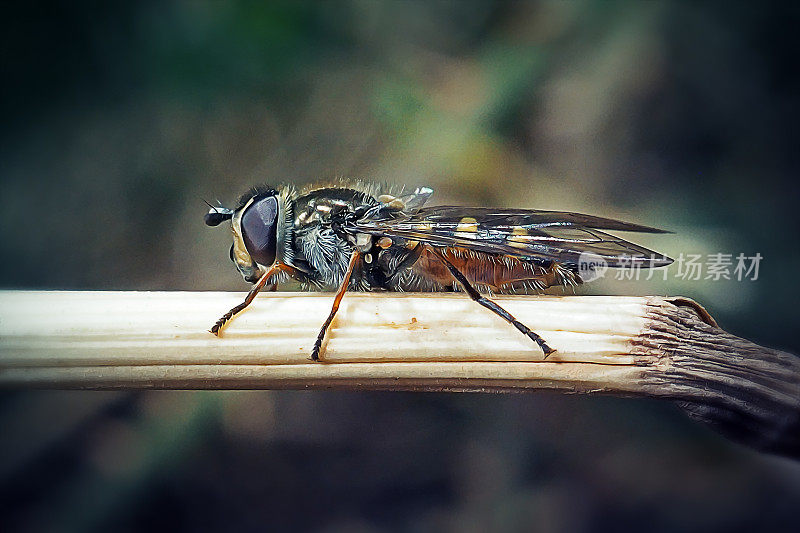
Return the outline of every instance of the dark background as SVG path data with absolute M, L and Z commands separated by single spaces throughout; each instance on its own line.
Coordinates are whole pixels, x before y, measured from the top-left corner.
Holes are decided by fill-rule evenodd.
M 230 3 L 182 2 L 6 4 L 0 18 L 2 224 L 0 286 L 11 288 L 177 290 L 246 290 L 227 257 L 229 234 L 203 227 L 204 199 L 230 202 L 253 183 L 302 183 L 340 177 L 434 187 L 436 203 L 576 210 L 673 229 L 675 236 L 643 236 L 637 240 L 669 255 L 724 253 L 764 256 L 758 281 L 682 280 L 672 265 L 665 280 L 595 282 L 580 292 L 615 294 L 681 294 L 701 300 L 728 331 L 797 354 L 798 148 L 798 8 L 788 3 L 689 2 L 432 2 Z M 284 392 L 0 393 L 0 525 L 9 531 L 216 530 L 415 531 L 794 530 L 800 498 L 800 465 L 752 452 L 693 424 L 670 405 L 652 401 L 539 395 L 510 396 L 425 394 Z

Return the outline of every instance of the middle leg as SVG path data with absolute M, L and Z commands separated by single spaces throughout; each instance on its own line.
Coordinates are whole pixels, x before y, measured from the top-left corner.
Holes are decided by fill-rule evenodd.
M 341 301 L 349 285 L 350 279 L 355 266 L 360 258 L 361 254 L 358 250 L 353 250 L 348 267 L 343 280 L 336 294 L 330 314 L 324 323 L 319 333 L 313 348 L 311 356 L 313 361 L 319 361 L 320 350 L 326 334 L 334 317 L 338 310 Z

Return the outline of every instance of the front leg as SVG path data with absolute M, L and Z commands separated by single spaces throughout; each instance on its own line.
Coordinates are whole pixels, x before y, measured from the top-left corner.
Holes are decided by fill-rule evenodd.
M 356 264 L 361 256 L 361 253 L 357 250 L 353 250 L 348 267 L 343 280 L 336 294 L 330 314 L 324 323 L 319 333 L 311 354 L 312 361 L 319 361 L 320 350 L 326 334 L 334 317 L 338 310 L 341 301 L 349 285 L 352 273 Z
M 245 309 L 253 301 L 255 297 L 276 273 L 283 271 L 292 274 L 295 269 L 281 263 L 276 263 L 255 283 L 248 293 L 244 301 L 230 310 L 219 319 L 216 322 L 209 331 L 216 336 L 220 336 L 222 328 L 238 313 Z M 277 286 L 273 284 L 268 290 L 275 290 Z

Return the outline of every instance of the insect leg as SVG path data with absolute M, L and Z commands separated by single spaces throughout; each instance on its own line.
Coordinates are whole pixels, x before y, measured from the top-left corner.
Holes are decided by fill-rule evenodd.
M 358 250 L 354 250 L 351 256 L 347 271 L 334 299 L 333 305 L 330 313 L 323 325 L 319 333 L 313 348 L 311 356 L 313 361 L 319 361 L 319 355 L 323 341 L 331 323 L 339 307 L 341 301 L 349 285 L 350 279 L 355 266 L 361 254 Z
M 243 310 L 250 304 L 261 289 L 266 285 L 270 278 L 280 271 L 284 270 L 283 265 L 278 263 L 268 270 L 253 286 L 248 293 L 244 301 L 233 308 L 220 318 L 209 331 L 216 336 L 220 335 L 222 327 L 236 314 Z
M 544 353 L 545 359 L 555 351 L 547 345 L 544 339 L 517 320 L 517 319 L 496 303 L 480 294 L 470 283 L 468 279 L 439 251 L 433 246 L 427 248 L 438 257 L 448 269 L 453 277 L 459 282 L 470 297 L 475 301 L 501 317 L 513 325 L 521 332 L 537 343 Z

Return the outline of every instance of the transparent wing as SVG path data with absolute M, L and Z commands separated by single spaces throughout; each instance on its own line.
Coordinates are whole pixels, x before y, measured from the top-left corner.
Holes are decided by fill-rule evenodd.
M 428 187 L 418 187 L 411 193 L 398 196 L 386 195 L 382 195 L 378 196 L 378 204 L 370 208 L 363 216 L 363 220 L 370 220 L 374 222 L 387 220 L 406 219 L 416 214 L 433 193 L 432 189 Z
M 433 189 L 426 187 L 418 187 L 411 193 L 403 195 L 397 198 L 403 203 L 402 213 L 409 215 L 413 215 L 420 211 L 423 206 L 432 195 L 433 193 Z
M 360 230 L 368 233 L 418 241 L 436 246 L 457 247 L 489 253 L 515 256 L 520 258 L 550 260 L 568 264 L 578 264 L 582 254 L 593 254 L 602 258 L 611 267 L 655 267 L 669 265 L 673 259 L 602 231 L 609 230 L 654 233 L 668 233 L 663 230 L 616 220 L 575 213 L 532 210 L 506 210 L 442 206 L 418 209 L 415 214 L 383 219 L 362 219 L 357 224 Z

